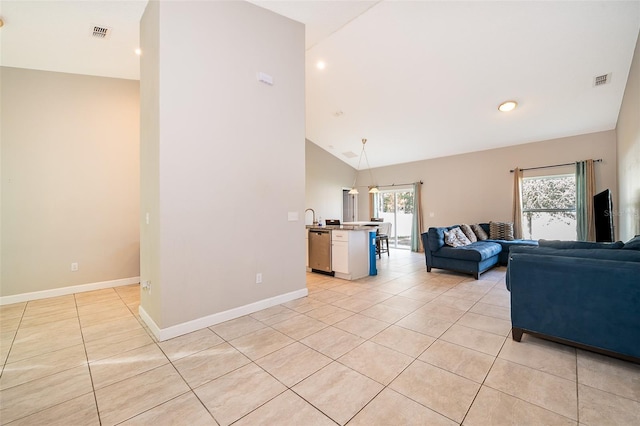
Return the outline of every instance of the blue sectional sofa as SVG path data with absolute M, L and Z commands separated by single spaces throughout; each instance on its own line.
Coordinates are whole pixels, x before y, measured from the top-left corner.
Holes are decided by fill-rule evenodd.
M 537 246 L 537 241 L 529 240 L 490 240 L 478 241 L 462 247 L 451 247 L 446 245 L 444 232 L 460 226 L 455 225 L 446 227 L 432 227 L 426 232 L 421 235 L 425 254 L 427 271 L 431 272 L 432 268 L 445 269 L 470 274 L 479 279 L 480 274 L 498 264 L 507 265 L 509 252 L 511 247 L 524 245 L 529 246 Z M 489 234 L 489 223 L 483 223 L 479 225 Z
M 511 297 L 512 337 L 520 342 L 522 334 L 526 333 L 635 362 L 640 364 L 640 235 L 625 244 L 620 243 L 604 245 L 600 243 L 568 242 L 546 242 L 541 240 L 539 248 L 514 247 L 510 252 L 507 274 L 507 284 Z

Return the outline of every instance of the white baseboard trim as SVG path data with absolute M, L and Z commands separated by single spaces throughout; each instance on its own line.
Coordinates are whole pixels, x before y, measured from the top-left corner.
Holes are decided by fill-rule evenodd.
M 163 341 L 208 327 L 274 306 L 307 296 L 309 291 L 305 288 L 297 291 L 287 293 L 270 298 L 261 300 L 253 303 L 196 319 L 162 329 L 157 325 L 141 306 L 139 308 L 139 314 L 142 319 L 147 325 L 158 341 Z
M 91 291 L 140 283 L 140 277 L 132 277 L 130 278 L 126 278 L 100 282 L 64 287 L 52 289 L 6 296 L 0 296 L 0 305 L 5 305 L 22 302 L 47 298 L 62 296 L 71 294 Z

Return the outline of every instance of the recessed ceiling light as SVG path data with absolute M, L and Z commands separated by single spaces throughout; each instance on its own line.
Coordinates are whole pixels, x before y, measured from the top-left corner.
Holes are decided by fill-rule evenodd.
M 318 61 L 316 65 L 318 69 L 322 70 L 325 69 L 326 65 L 327 64 L 323 61 Z
M 136 48 L 135 50 L 135 54 L 139 56 L 141 55 L 141 50 L 140 48 Z
M 506 101 L 501 104 L 498 106 L 499 111 L 504 112 L 508 112 L 514 110 L 517 106 L 517 102 L 513 101 Z

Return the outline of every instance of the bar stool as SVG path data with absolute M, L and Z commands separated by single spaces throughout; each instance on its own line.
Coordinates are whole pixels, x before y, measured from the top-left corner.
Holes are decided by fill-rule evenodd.
M 389 240 L 387 234 L 380 234 L 379 227 L 376 232 L 376 253 L 381 260 L 381 254 L 386 252 L 389 257 Z M 371 218 L 371 222 L 382 222 L 385 220 L 381 218 Z

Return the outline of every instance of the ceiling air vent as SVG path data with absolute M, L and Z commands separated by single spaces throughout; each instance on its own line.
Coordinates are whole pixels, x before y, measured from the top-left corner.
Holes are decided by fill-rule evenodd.
M 341 154 L 348 158 L 354 158 L 358 156 L 357 154 L 351 151 L 347 151 L 349 152 L 344 152 Z
M 594 87 L 602 86 L 603 85 L 608 84 L 611 80 L 611 73 L 603 75 L 597 76 L 594 79 Z
M 111 34 L 111 28 L 100 26 L 94 25 L 91 30 L 92 32 L 92 37 L 96 38 L 105 39 L 109 38 Z

